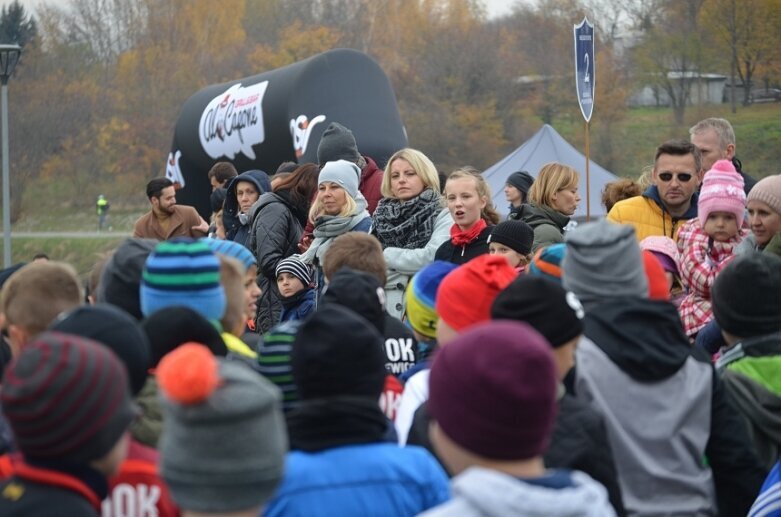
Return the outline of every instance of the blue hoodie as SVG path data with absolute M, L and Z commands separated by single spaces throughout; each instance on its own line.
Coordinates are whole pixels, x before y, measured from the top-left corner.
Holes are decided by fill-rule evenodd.
M 261 170 L 249 170 L 233 178 L 228 185 L 226 197 L 223 212 L 223 222 L 226 235 L 226 239 L 238 242 L 246 246 L 249 235 L 249 224 L 247 219 L 242 222 L 239 216 L 239 210 L 238 201 L 236 197 L 236 190 L 238 182 L 243 181 L 249 182 L 255 185 L 258 190 L 259 194 L 271 192 L 271 187 L 270 180 L 267 174 Z

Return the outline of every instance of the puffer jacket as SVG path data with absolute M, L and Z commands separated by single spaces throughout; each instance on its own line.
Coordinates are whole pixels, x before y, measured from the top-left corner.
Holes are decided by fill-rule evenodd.
M 261 334 L 266 332 L 279 321 L 282 306 L 276 282 L 276 267 L 280 261 L 298 252 L 297 245 L 303 231 L 302 225 L 294 215 L 292 207 L 282 195 L 275 193 L 267 193 L 262 195 L 249 211 L 251 230 L 247 246 L 254 254 L 258 261 L 258 284 L 262 292 L 257 304 L 256 331 Z
M 287 454 L 284 480 L 262 514 L 267 517 L 284 516 L 356 516 L 413 516 L 447 501 L 449 497 L 447 478 L 443 470 L 426 450 L 416 447 L 400 447 L 394 443 L 379 442 L 335 447 L 313 452 L 294 450 Z
M 717 275 L 736 256 L 733 251 L 747 231 L 742 230 L 728 242 L 713 242 L 701 227 L 699 219 L 692 219 L 681 226 L 678 235 L 678 244 L 679 252 L 678 267 L 682 282 L 687 291 L 679 306 L 679 312 L 687 335 L 692 338 L 713 318 L 710 291 Z
M 682 217 L 673 218 L 663 205 L 656 186 L 651 186 L 641 195 L 620 201 L 615 204 L 607 215 L 607 220 L 615 223 L 632 225 L 636 233 L 636 238 L 640 241 L 649 236 L 667 236 L 676 241 L 680 224 L 686 221 L 697 217 L 698 193 L 692 195 L 690 208 Z
M 425 247 L 415 249 L 393 248 L 386 248 L 383 252 L 387 268 L 387 280 L 385 288 L 387 312 L 394 317 L 401 319 L 405 311 L 405 302 L 404 293 L 409 282 L 414 274 L 422 268 L 433 261 L 438 248 L 450 238 L 450 227 L 454 224 L 448 209 L 443 209 L 436 217 L 432 234 Z
M 533 254 L 539 249 L 554 244 L 564 242 L 564 229 L 570 221 L 570 218 L 551 208 L 532 204 L 521 205 L 517 219 L 527 223 L 534 231 L 534 237 L 532 247 Z
M 249 234 L 249 217 L 240 216 L 238 201 L 236 197 L 236 191 L 238 182 L 245 181 L 254 184 L 260 194 L 271 192 L 271 186 L 269 178 L 267 174 L 260 170 L 249 170 L 233 178 L 228 185 L 223 210 L 223 222 L 227 240 L 232 240 L 240 243 L 246 246 Z

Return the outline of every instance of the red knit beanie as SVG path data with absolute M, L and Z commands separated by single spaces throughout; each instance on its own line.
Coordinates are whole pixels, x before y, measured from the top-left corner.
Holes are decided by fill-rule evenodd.
M 455 331 L 459 331 L 476 323 L 489 320 L 491 306 L 498 293 L 510 284 L 517 277 L 517 273 L 503 256 L 484 254 L 473 259 L 447 275 L 439 286 L 436 297 L 436 310 L 442 320 Z
M 668 286 L 668 281 L 663 266 L 653 252 L 644 249 L 642 253 L 644 264 L 644 268 L 649 288 L 649 298 L 653 300 L 670 300 L 670 294 Z

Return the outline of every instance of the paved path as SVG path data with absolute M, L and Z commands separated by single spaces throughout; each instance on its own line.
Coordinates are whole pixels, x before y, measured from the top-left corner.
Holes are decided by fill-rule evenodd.
M 11 231 L 11 238 L 116 238 L 129 237 L 133 234 L 130 232 L 90 232 L 80 231 L 36 232 L 23 232 Z

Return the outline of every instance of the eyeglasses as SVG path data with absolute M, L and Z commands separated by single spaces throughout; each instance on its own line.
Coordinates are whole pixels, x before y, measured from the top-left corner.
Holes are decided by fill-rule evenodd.
M 672 180 L 674 175 L 679 182 L 686 183 L 692 179 L 693 175 L 689 173 L 681 173 L 675 174 L 668 172 L 663 172 L 658 174 L 658 177 L 661 181 L 668 182 Z

